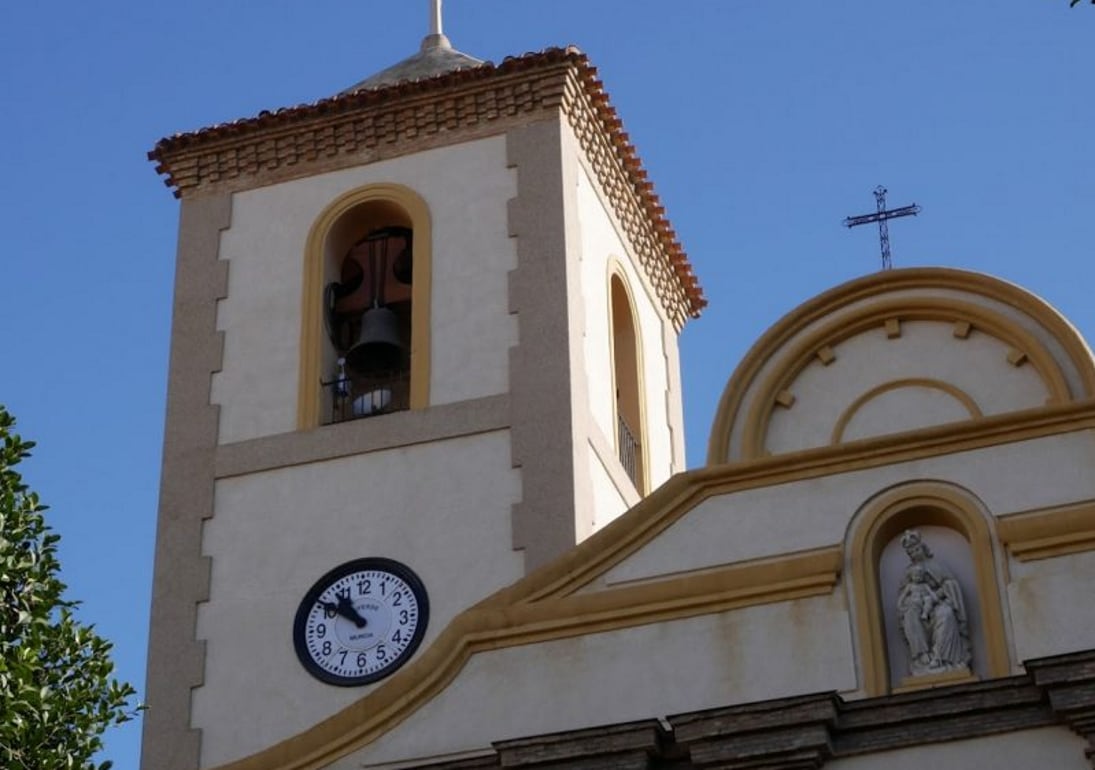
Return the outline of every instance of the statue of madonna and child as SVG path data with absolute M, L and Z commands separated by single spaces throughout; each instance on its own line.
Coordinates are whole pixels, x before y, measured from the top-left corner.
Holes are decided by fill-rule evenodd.
M 914 677 L 955 672 L 969 672 L 972 657 L 967 613 L 958 581 L 946 567 L 936 560 L 918 530 L 908 530 L 902 535 L 901 544 L 911 561 L 906 568 L 898 591 L 897 606 L 899 624 L 908 652 L 909 674 Z

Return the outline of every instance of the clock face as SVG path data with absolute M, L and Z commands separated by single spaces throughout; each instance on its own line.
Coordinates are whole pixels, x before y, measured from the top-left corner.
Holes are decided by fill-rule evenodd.
M 323 576 L 304 597 L 297 611 L 294 626 L 294 643 L 299 660 L 309 672 L 324 682 L 344 686 L 363 685 L 380 679 L 394 672 L 413 655 L 425 632 L 428 620 L 428 598 L 422 582 L 412 570 L 399 562 L 380 558 L 363 558 L 343 564 Z

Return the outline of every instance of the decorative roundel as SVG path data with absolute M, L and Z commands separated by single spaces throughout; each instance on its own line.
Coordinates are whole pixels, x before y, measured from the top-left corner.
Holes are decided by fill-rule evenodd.
M 413 655 L 424 635 L 428 621 L 428 597 L 422 582 L 410 568 L 393 560 L 381 558 L 362 558 L 340 565 L 326 574 L 306 593 L 297 611 L 293 630 L 296 652 L 304 668 L 321 681 L 340 686 L 358 686 L 376 681 L 394 672 Z

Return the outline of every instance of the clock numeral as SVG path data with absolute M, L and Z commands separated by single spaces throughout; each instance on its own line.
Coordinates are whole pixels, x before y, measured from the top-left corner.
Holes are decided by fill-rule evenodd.
M 364 558 L 353 560 L 333 569 L 313 586 L 299 605 L 293 628 L 293 639 L 297 655 L 309 673 L 324 682 L 342 685 L 368 684 L 389 675 L 415 653 L 429 616 L 429 601 L 419 579 L 409 568 L 387 559 Z M 340 638 L 345 632 L 347 644 Z

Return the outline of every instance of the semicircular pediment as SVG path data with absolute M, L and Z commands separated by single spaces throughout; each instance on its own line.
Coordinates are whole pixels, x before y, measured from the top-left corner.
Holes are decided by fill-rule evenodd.
M 792 311 L 761 338 L 740 365 L 725 389 L 711 434 L 708 463 L 713 464 L 792 452 L 855 440 L 1059 404 L 1095 395 L 1095 368 L 1089 348 L 1073 327 L 1046 302 L 1018 287 L 989 276 L 944 268 L 920 268 L 880 273 L 839 286 Z

